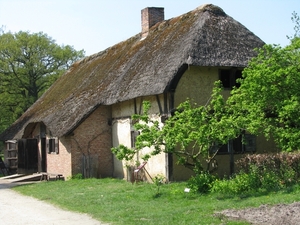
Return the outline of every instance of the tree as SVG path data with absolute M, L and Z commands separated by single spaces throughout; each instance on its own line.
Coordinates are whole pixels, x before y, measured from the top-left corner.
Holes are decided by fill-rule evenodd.
M 52 38 L 41 32 L 32 34 L 28 32 L 23 32 L 21 31 L 17 33 L 6 33 L 2 32 L 0 35 L 0 109 L 2 117 L 1 126 L 6 127 L 19 117 L 23 112 L 37 100 L 52 83 L 76 61 L 84 56 L 84 50 L 76 51 L 70 46 L 58 46 Z
M 294 24 L 295 24 L 294 28 L 294 32 L 295 32 L 293 36 L 287 36 L 288 39 L 292 42 L 300 37 L 300 19 L 297 13 L 294 11 L 292 14 L 292 15 L 291 19 Z
M 258 56 L 252 59 L 248 66 L 243 72 L 243 79 L 240 81 L 241 87 L 233 91 L 229 99 L 230 103 L 234 109 L 233 111 L 239 119 L 240 126 L 249 131 L 256 134 L 262 133 L 267 137 L 273 137 L 275 141 L 282 150 L 289 151 L 299 149 L 300 143 L 300 49 L 299 26 L 299 17 L 293 14 L 294 21 L 298 21 L 295 29 L 296 35 L 290 39 L 290 45 L 283 47 L 276 45 L 266 45 L 258 51 Z
M 111 149 L 119 160 L 131 160 L 135 154 L 148 147 L 152 149 L 150 153 L 142 155 L 143 160 L 148 160 L 149 158 L 162 152 L 171 153 L 177 156 L 179 164 L 183 165 L 197 172 L 206 171 L 210 170 L 210 163 L 214 158 L 217 153 L 219 148 L 230 140 L 240 136 L 241 130 L 237 127 L 235 115 L 229 114 L 231 110 L 225 102 L 221 92 L 220 82 L 216 82 L 211 99 L 208 104 L 204 106 L 200 106 L 193 104 L 188 100 L 179 105 L 175 114 L 168 119 L 162 127 L 157 120 L 152 120 L 148 112 L 150 106 L 150 102 L 143 102 L 143 115 L 133 115 L 132 119 L 136 121 L 134 128 L 140 132 L 136 142 L 136 147 L 132 149 L 122 145 Z M 203 159 L 206 160 L 206 165 L 203 164 Z

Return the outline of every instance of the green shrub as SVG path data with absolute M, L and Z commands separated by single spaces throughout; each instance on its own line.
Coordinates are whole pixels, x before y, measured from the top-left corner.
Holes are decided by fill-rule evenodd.
M 233 190 L 232 185 L 231 186 L 232 180 L 230 179 L 224 179 L 218 180 L 217 178 L 213 184 L 211 190 L 212 193 L 230 194 L 233 194 Z
M 160 194 L 160 188 L 162 184 L 166 183 L 166 179 L 163 175 L 159 174 L 157 175 L 153 178 L 153 182 L 156 186 L 157 190 L 156 191 L 156 196 L 159 196 Z
M 271 182 L 275 180 L 285 187 L 292 185 L 300 181 L 300 155 L 298 151 L 293 153 L 284 153 L 258 154 L 248 155 L 240 159 L 236 164 L 238 169 L 247 173 L 250 172 L 251 166 L 256 166 L 258 169 L 258 173 L 264 177 Z
M 277 174 L 273 171 L 269 171 L 266 169 L 264 174 L 262 175 L 260 181 L 261 179 L 261 188 L 267 190 L 267 191 L 278 190 L 282 187 L 281 184 L 280 179 Z
M 279 178 L 274 171 L 269 171 L 265 168 L 264 170 L 260 170 L 256 165 L 252 165 L 247 173 L 242 171 L 235 175 L 229 179 L 219 180 L 215 181 L 211 191 L 215 193 L 230 194 L 242 194 L 254 192 L 258 191 L 262 189 L 267 191 L 278 190 L 283 187 L 282 183 L 281 183 Z
M 216 180 L 216 177 L 208 172 L 203 172 L 203 171 L 196 175 L 191 177 L 188 181 L 188 187 L 194 192 L 207 193 L 210 191 L 214 181 Z
M 286 169 L 282 171 L 282 177 L 283 179 L 281 181 L 282 185 L 287 186 L 285 187 L 291 186 L 297 183 L 298 180 L 299 182 L 299 177 L 297 177 L 297 171 L 292 168 L 286 168 Z
M 236 175 L 232 180 L 232 185 L 231 185 L 233 190 L 231 191 L 238 194 L 253 191 L 251 190 L 257 189 L 260 185 L 261 184 L 260 180 L 259 175 L 257 172 L 257 168 L 256 167 L 252 167 L 249 173 L 246 173 L 242 172 Z
M 77 174 L 73 175 L 72 174 L 71 179 L 83 179 L 83 175 L 80 173 Z
M 253 172 L 247 173 L 241 172 L 238 174 L 229 179 L 217 180 L 214 183 L 212 188 L 212 192 L 216 193 L 229 194 L 240 194 L 250 192 L 256 189 L 260 186 L 260 182 L 259 177 L 257 173 L 257 170 L 255 168 L 251 171 Z
M 297 151 L 296 153 L 287 153 L 265 154 L 258 154 L 248 155 L 244 157 L 237 162 L 237 165 L 239 169 L 238 173 L 229 179 L 225 180 L 217 180 L 213 185 L 211 191 L 226 194 L 240 194 L 253 192 L 262 190 L 269 191 L 279 190 L 283 188 L 289 187 L 299 182 L 300 174 L 300 155 Z

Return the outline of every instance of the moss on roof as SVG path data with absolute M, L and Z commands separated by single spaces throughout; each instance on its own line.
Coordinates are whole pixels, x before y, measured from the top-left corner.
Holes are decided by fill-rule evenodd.
M 219 7 L 212 5 L 205 5 L 178 17 L 167 20 L 157 24 L 150 29 L 147 37 L 142 40 L 141 33 L 134 36 L 103 51 L 85 58 L 73 64 L 71 68 L 53 84 L 49 90 L 33 105 L 6 131 L 0 136 L 1 140 L 20 138 L 27 124 L 33 122 L 43 122 L 52 132 L 53 136 L 61 136 L 73 129 L 76 125 L 99 105 L 108 105 L 142 96 L 154 95 L 163 93 L 183 64 L 202 66 L 226 66 L 245 67 L 250 59 L 255 55 L 254 48 L 261 47 L 264 43 L 249 30 L 229 16 Z

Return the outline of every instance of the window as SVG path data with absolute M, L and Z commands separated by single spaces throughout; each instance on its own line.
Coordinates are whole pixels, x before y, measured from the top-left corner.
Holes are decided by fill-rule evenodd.
M 229 148 L 232 147 L 233 153 L 242 153 L 243 151 L 243 146 L 244 148 L 242 141 L 242 136 L 240 136 L 237 138 L 232 140 L 228 143 L 224 145 L 221 146 L 219 150 L 218 154 L 223 154 L 230 153 L 230 152 Z
M 222 69 L 220 70 L 219 71 L 219 77 L 221 81 L 224 88 L 227 89 L 231 89 L 235 86 L 238 87 L 241 85 L 235 81 L 239 78 L 242 78 L 242 72 L 241 70 L 233 69 Z
M 229 148 L 231 146 L 234 154 L 249 152 L 255 152 L 256 150 L 256 145 L 255 136 L 250 134 L 244 134 L 235 139 L 231 140 L 229 143 L 222 145 L 221 146 L 216 144 L 212 149 L 212 152 L 219 150 L 217 154 L 228 154 L 230 153 Z
M 131 148 L 134 148 L 135 146 L 137 136 L 141 133 L 138 131 L 136 131 L 132 130 L 131 133 Z
M 256 150 L 256 139 L 254 135 L 249 134 L 245 134 L 245 135 L 244 139 L 245 137 L 244 151 L 247 152 L 255 152 Z
M 48 140 L 47 138 L 47 143 L 46 145 L 47 151 L 49 154 L 53 153 L 58 154 L 59 152 L 59 142 L 58 138 L 49 138 Z

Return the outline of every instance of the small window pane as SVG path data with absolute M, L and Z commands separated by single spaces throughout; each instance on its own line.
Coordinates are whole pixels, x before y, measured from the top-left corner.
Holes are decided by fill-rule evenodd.
M 224 88 L 229 88 L 231 87 L 230 82 L 231 84 L 230 79 L 230 70 L 221 70 L 220 73 L 220 79 Z
M 59 142 L 58 138 L 51 138 L 49 139 L 48 139 L 46 147 L 47 148 L 47 152 L 50 153 L 54 153 L 58 154 L 59 152 Z

